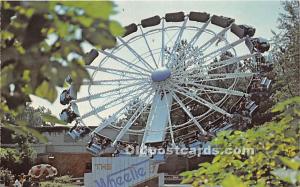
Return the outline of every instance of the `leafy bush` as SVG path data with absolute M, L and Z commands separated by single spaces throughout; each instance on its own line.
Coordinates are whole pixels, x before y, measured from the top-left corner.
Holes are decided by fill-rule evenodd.
M 71 183 L 71 178 L 72 180 L 71 176 L 67 175 L 64 175 L 64 176 L 54 178 L 54 182 L 57 183 L 65 183 L 63 184 Z
M 11 148 L 0 148 L 0 155 L 1 169 L 1 173 L 5 173 L 4 171 L 8 169 L 9 170 L 10 170 L 14 173 L 16 173 L 16 168 L 21 161 L 20 158 L 21 160 L 20 156 L 16 150 Z
M 76 187 L 76 185 L 70 184 L 61 183 L 51 182 L 41 182 L 40 185 L 41 183 L 41 187 Z
M 53 181 L 49 181 L 41 182 L 41 187 L 73 187 L 77 186 L 72 184 L 71 176 L 67 175 L 63 175 L 65 176 L 55 177 Z
M 8 181 L 12 181 L 14 176 L 13 175 L 11 171 L 7 169 L 3 169 L 1 166 L 0 171 L 0 179 L 1 183 L 7 182 Z
M 213 145 L 221 149 L 221 152 L 230 147 L 234 148 L 239 147 L 255 148 L 255 154 L 237 154 L 225 155 L 220 154 L 216 156 L 211 163 L 201 163 L 199 169 L 182 173 L 184 177 L 183 183 L 192 183 L 193 186 L 212 186 L 221 185 L 225 187 L 230 186 L 295 186 L 300 185 L 300 176 L 299 145 L 300 133 L 299 129 L 300 119 L 300 97 L 294 97 L 276 105 L 272 112 L 283 112 L 275 119 L 260 127 L 251 129 L 245 132 L 237 131 L 224 131 L 218 134 L 216 138 L 212 140 Z
M 8 169 L 14 173 L 15 174 L 28 173 L 29 169 L 32 167 L 33 163 L 33 159 L 34 151 L 30 145 L 29 141 L 29 137 L 25 137 L 25 136 L 20 135 L 14 137 L 14 141 L 15 141 L 17 145 L 16 148 L 0 148 L 0 157 L 1 167 Z

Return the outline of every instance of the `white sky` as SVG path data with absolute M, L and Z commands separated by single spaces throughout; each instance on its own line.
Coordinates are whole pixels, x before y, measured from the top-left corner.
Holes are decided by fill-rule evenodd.
M 116 2 L 118 14 L 113 16 L 112 18 L 118 21 L 125 26 L 131 23 L 140 23 L 140 20 L 146 18 L 156 15 L 164 16 L 165 13 L 183 11 L 187 14 L 191 11 L 206 12 L 211 14 L 222 15 L 228 17 L 234 18 L 236 24 L 245 24 L 253 26 L 256 28 L 256 32 L 255 36 L 260 36 L 266 38 L 272 37 L 271 29 L 276 31 L 278 14 L 283 11 L 280 2 L 281 1 L 227 1 L 221 0 L 223 1 L 118 1 Z M 59 98 L 52 104 L 45 100 L 32 96 L 33 106 L 44 106 L 50 109 L 54 115 L 58 116 L 59 112 L 66 107 L 59 104 Z M 58 93 L 59 95 L 63 89 L 58 89 Z
M 218 1 L 189 1 L 183 0 L 181 1 L 117 1 L 116 4 L 117 4 L 119 13 L 113 17 L 123 24 L 126 25 L 132 23 L 138 23 L 139 20 L 156 15 L 163 15 L 169 12 L 183 11 L 187 13 L 191 11 L 207 12 L 211 14 L 222 15 L 228 17 L 234 18 L 236 23 L 241 24 L 247 24 L 255 26 L 257 28 L 256 35 L 267 37 L 271 36 L 270 30 L 277 26 L 276 25 L 278 14 L 281 10 L 280 1 L 264 1 L 260 0 L 254 1 L 228 1 L 224 0 Z

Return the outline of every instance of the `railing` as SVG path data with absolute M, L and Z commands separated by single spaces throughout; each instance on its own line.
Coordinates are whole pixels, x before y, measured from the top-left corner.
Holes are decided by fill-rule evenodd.
M 77 185 L 81 185 L 79 186 L 84 185 L 84 177 L 79 177 L 77 178 L 72 178 L 71 180 L 72 184 Z
M 179 186 L 180 182 L 184 179 L 183 178 L 182 176 L 174 175 L 166 175 L 165 174 L 164 179 L 165 186 L 167 186 L 166 184 L 170 185 L 171 186 Z

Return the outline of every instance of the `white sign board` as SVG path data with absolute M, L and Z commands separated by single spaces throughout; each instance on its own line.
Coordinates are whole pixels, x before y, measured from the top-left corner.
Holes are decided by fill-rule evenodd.
M 85 187 L 128 187 L 146 180 L 153 176 L 150 171 L 150 163 L 149 158 L 145 157 L 92 157 L 92 173 L 86 173 L 84 176 L 84 183 Z

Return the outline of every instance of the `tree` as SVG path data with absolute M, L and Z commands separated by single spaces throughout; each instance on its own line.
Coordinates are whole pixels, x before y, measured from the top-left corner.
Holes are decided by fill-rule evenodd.
M 29 142 L 30 143 L 37 142 L 35 141 L 39 140 L 42 142 L 46 142 L 47 141 L 46 137 L 42 135 L 34 128 L 38 127 L 49 126 L 54 126 L 56 121 L 52 119 L 47 121 L 46 118 L 52 118 L 51 113 L 51 112 L 44 107 L 40 107 L 36 109 L 33 107 L 27 104 L 22 112 L 19 113 L 15 116 L 12 115 L 8 113 L 6 114 L 4 119 L 6 123 L 5 129 L 2 129 L 1 134 L 1 142 L 5 144 L 6 143 L 12 143 L 12 140 L 11 135 L 15 136 L 17 134 L 22 137 L 26 138 Z M 48 122 L 51 121 L 53 122 Z
M 24 110 L 15 117 L 8 114 L 6 117 L 10 124 L 6 125 L 6 129 L 2 129 L 1 135 L 1 142 L 5 144 L 16 144 L 16 149 L 8 148 L 1 148 L 0 155 L 1 153 L 1 165 L 2 167 L 11 171 L 15 174 L 25 173 L 32 167 L 33 161 L 32 157 L 34 153 L 30 143 L 35 143 L 39 140 L 43 142 L 47 141 L 46 137 L 43 136 L 37 131 L 33 128 L 47 126 L 53 126 L 55 123 L 44 121 L 44 116 L 50 116 L 51 112 L 43 107 L 40 107 L 36 109 L 29 105 L 26 105 Z M 11 124 L 19 124 L 19 128 L 15 128 Z
M 33 163 L 33 158 L 32 158 L 34 153 L 33 149 L 30 147 L 28 139 L 24 136 L 16 136 L 16 140 L 18 143 L 18 149 L 8 148 L 0 148 L 1 164 L 1 169 L 8 170 L 12 172 L 14 174 L 28 173 L 29 169 L 32 167 Z
M 1 164 L 1 170 L 8 170 L 15 174 L 27 173 L 30 168 L 32 164 L 31 154 L 25 154 L 28 153 L 32 153 L 32 151 L 28 146 L 25 151 L 27 152 L 25 153 L 22 151 L 10 148 L 0 148 Z
M 116 43 L 115 36 L 123 35 L 123 29 L 119 23 L 109 19 L 110 15 L 115 14 L 113 2 L 108 1 L 86 2 L 46 2 L 37 2 L 19 1 L 12 2 L 1 1 L 1 94 L 0 113 L 1 127 L 12 129 L 19 132 L 25 132 L 29 130 L 23 125 L 20 120 L 12 124 L 10 120 L 7 116 L 13 116 L 14 118 L 24 110 L 26 103 L 31 101 L 29 95 L 32 94 L 46 99 L 52 103 L 57 97 L 56 87 L 62 87 L 66 84 L 64 80 L 67 75 L 71 76 L 77 90 L 79 90 L 83 79 L 89 79 L 89 75 L 83 66 L 85 51 L 84 45 L 91 44 L 95 47 L 104 49 L 113 47 Z M 48 116 L 43 120 L 57 122 L 56 118 Z
M 56 124 L 52 121 L 54 120 L 47 120 L 45 121 L 44 119 L 51 116 L 51 111 L 48 109 L 44 107 L 40 107 L 36 108 L 32 107 L 30 104 L 26 104 L 26 105 L 23 112 L 18 115 L 20 116 L 17 116 L 17 120 L 26 121 L 30 127 L 38 127 L 49 126 L 53 126 Z
M 276 82 L 275 89 L 278 89 L 276 95 L 278 100 L 283 100 L 287 98 L 295 96 L 300 95 L 299 85 L 300 79 L 299 73 L 300 71 L 300 52 L 299 48 L 300 38 L 300 14 L 299 1 L 292 0 L 294 1 L 287 1 L 283 2 L 285 13 L 281 14 L 278 20 L 280 33 L 276 34 L 274 31 L 273 43 L 272 56 L 275 63 L 275 67 L 277 74 L 277 78 Z
M 8 186 L 9 184 L 13 179 L 13 174 L 11 173 L 12 172 L 6 169 L 2 169 L 4 168 L 0 167 L 0 179 L 3 183 L 4 181 L 4 185 Z

